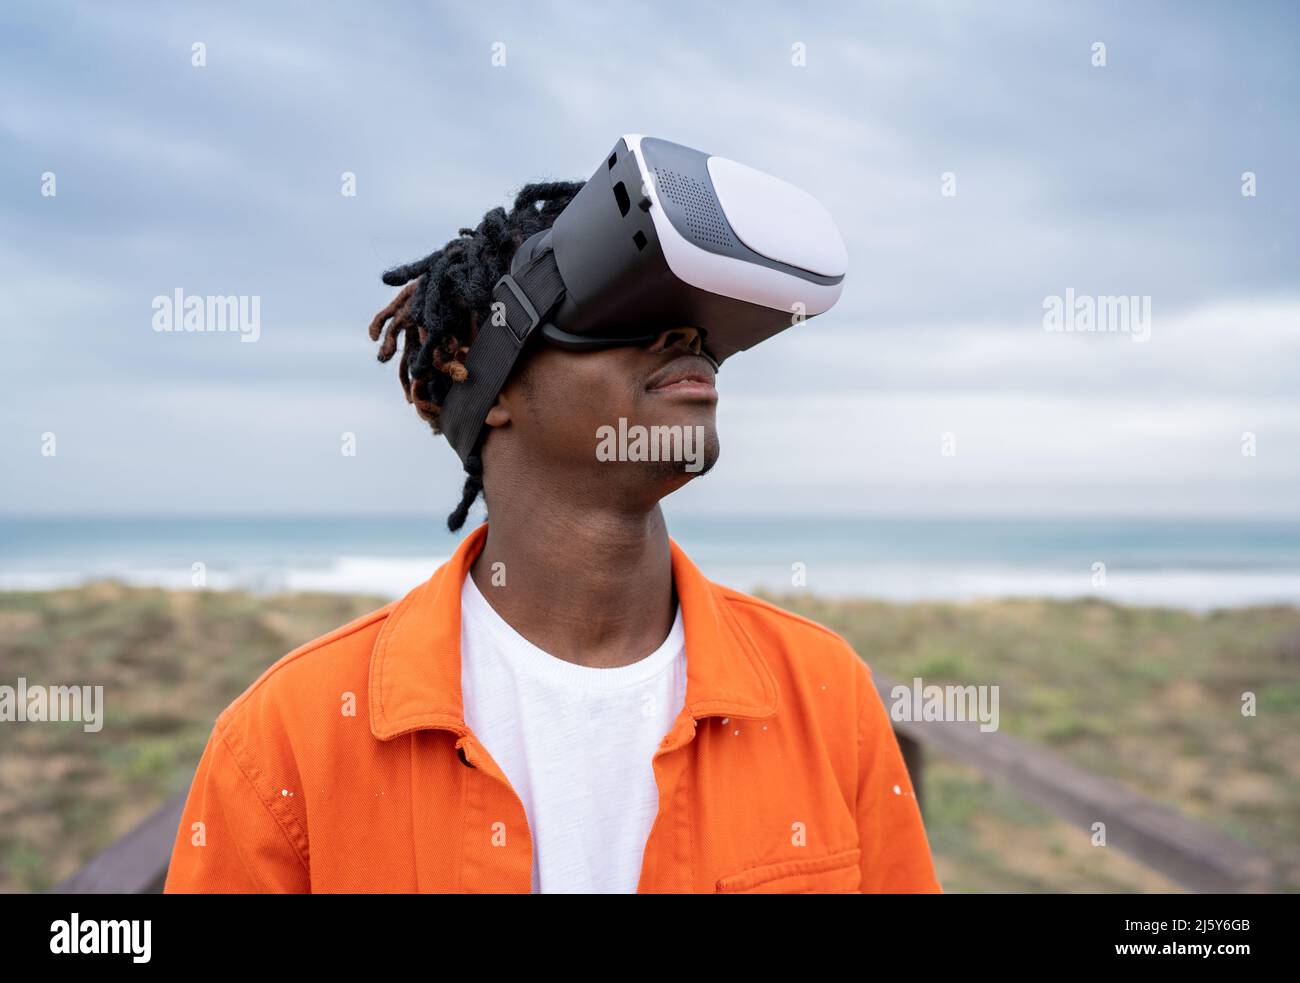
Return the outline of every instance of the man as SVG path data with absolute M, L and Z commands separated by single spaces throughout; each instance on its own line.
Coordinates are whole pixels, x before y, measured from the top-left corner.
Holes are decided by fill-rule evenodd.
M 699 892 L 939 892 L 915 794 L 869 670 L 843 639 L 812 622 L 706 580 L 669 536 L 658 502 L 717 461 L 715 365 L 701 354 L 702 329 L 685 324 L 663 330 L 650 343 L 576 352 L 533 338 L 486 414 L 486 439 L 465 461 L 468 478 L 448 525 L 455 532 L 483 492 L 491 521 L 475 529 L 431 579 L 401 600 L 286 655 L 221 714 L 198 768 L 177 836 L 166 891 Z M 438 434 L 444 400 L 467 376 L 466 359 L 492 306 L 492 290 L 523 241 L 552 224 L 582 183 L 528 184 L 508 212 L 499 208 L 430 257 L 386 273 L 384 282 L 404 288 L 370 325 L 383 362 L 401 350 L 399 376 L 407 398 Z M 600 436 L 622 428 L 680 437 L 669 454 L 599 453 Z

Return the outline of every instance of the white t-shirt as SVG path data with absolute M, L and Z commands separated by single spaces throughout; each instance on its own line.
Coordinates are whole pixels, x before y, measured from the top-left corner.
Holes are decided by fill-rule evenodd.
M 468 574 L 462 588 L 462 688 L 467 725 L 499 765 L 522 801 L 533 840 L 533 893 L 634 893 L 638 885 L 646 841 L 658 810 L 658 792 L 651 759 L 685 703 L 686 657 L 680 605 L 668 636 L 658 649 L 634 663 L 614 668 L 589 668 L 554 657 L 519 635 L 489 604 Z

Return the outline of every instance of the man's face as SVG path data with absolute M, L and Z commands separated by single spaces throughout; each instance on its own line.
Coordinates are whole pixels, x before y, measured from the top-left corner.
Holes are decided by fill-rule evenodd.
M 503 390 L 487 421 L 492 426 L 485 449 L 485 470 L 491 482 L 492 458 L 509 443 L 509 457 L 564 472 L 588 485 L 587 477 L 607 476 L 612 490 L 642 489 L 657 500 L 713 466 L 719 454 L 715 415 L 717 398 L 713 365 L 699 353 L 701 337 L 694 327 L 665 331 L 650 345 L 573 353 L 538 340 Z

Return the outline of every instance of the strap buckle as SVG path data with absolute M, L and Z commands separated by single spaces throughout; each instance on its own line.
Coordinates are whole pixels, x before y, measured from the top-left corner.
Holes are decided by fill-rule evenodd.
M 512 275 L 508 273 L 500 278 L 494 288 L 494 295 L 504 285 L 513 295 L 529 319 L 529 323 L 522 333 L 515 328 L 507 310 L 506 317 L 506 324 L 518 342 L 523 343 L 540 322 L 541 318 L 538 312 L 528 296 Z

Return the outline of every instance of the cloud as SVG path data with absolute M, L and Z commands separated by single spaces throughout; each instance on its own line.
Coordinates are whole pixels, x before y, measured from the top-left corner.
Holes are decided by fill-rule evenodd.
M 248 2 L 212 8 L 10 4 L 0 14 L 0 184 L 0 319 L 8 346 L 0 371 L 7 402 L 0 510 L 136 511 L 147 508 L 377 510 L 373 476 L 454 500 L 460 469 L 397 394 L 392 366 L 376 366 L 364 326 L 390 296 L 379 271 L 437 248 L 530 179 L 584 177 L 621 132 L 657 133 L 761 166 L 813 190 L 837 216 L 852 261 L 843 301 L 833 312 L 733 360 L 721 374 L 724 459 L 717 472 L 674 497 L 674 509 L 1013 510 L 1299 511 L 1300 190 L 1292 179 L 1300 152 L 1294 49 L 1300 18 L 1292 4 L 1253 4 L 1249 18 L 1217 5 L 839 4 L 811 7 L 665 4 L 653 18 L 635 4 L 608 3 L 579 13 L 563 2 L 491 8 L 419 3 L 295 8 Z M 176 290 L 262 297 L 263 338 L 164 337 L 149 329 L 152 297 Z M 1065 291 L 1152 297 L 1152 340 L 1045 333 L 1042 300 Z M 364 468 L 338 461 L 339 432 L 358 433 Z M 58 461 L 38 455 L 40 433 L 60 433 Z M 1258 433 L 1258 456 L 1241 458 L 1241 432 Z M 208 44 L 208 67 L 190 66 L 193 41 Z M 58 197 L 39 195 L 43 172 L 57 173 Z M 1258 197 L 1240 195 L 1242 172 L 1257 174 Z M 957 434 L 957 458 L 938 453 L 944 432 Z M 1095 40 L 1107 43 L 1106 68 L 1089 63 Z M 356 175 L 357 197 L 339 194 L 342 172 Z M 944 173 L 955 174 L 957 197 L 939 194 Z M 493 43 L 506 43 L 507 65 L 491 65 Z M 806 66 L 791 65 L 792 44 L 804 45 Z

